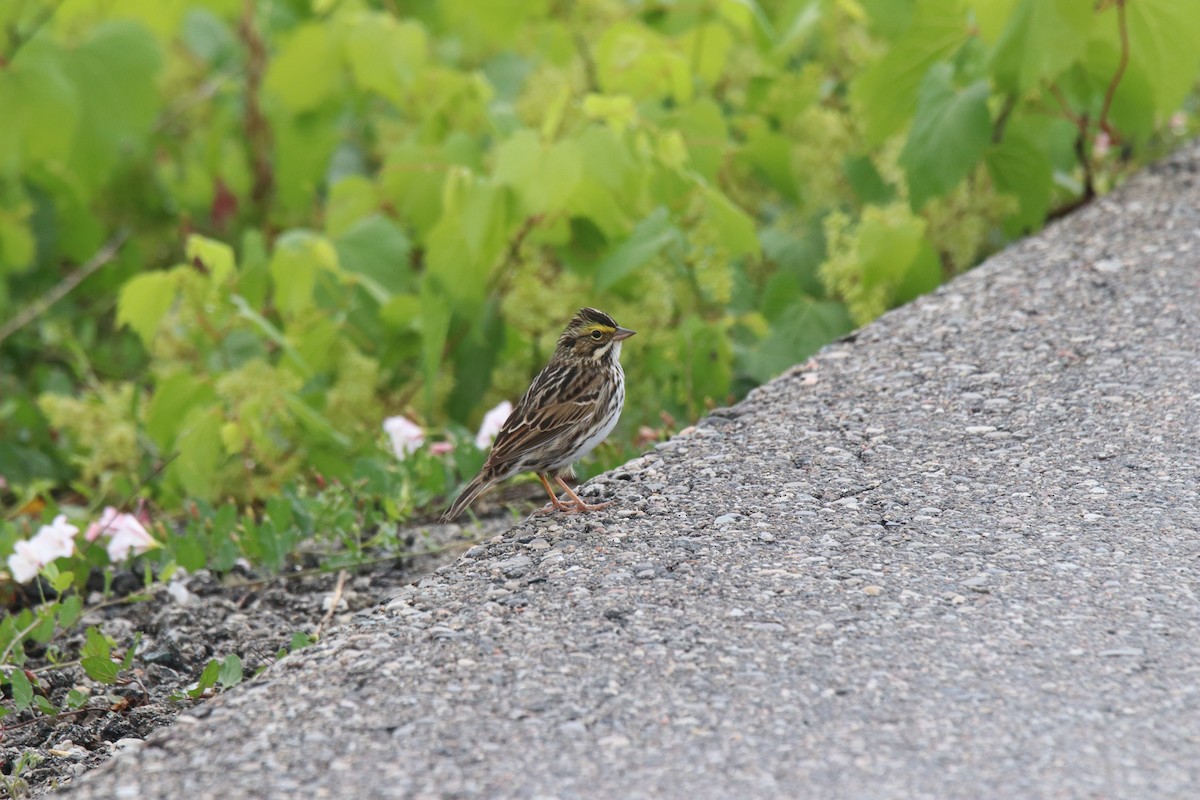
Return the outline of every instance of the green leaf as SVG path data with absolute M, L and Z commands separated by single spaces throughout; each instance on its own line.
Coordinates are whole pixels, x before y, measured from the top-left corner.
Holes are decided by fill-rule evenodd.
M 84 656 L 109 659 L 111 651 L 111 646 L 107 636 L 106 638 L 97 626 L 91 626 L 86 630 L 85 639 L 85 643 L 80 654 Z
M 207 406 L 193 408 L 185 417 L 175 444 L 180 456 L 168 468 L 170 473 L 189 494 L 198 498 L 211 499 L 215 494 L 217 472 L 223 457 L 223 449 L 221 439 L 221 426 L 223 421 L 218 409 Z
M 917 257 L 924 241 L 925 221 L 915 216 L 904 216 L 900 218 L 874 213 L 872 208 L 868 208 L 858 228 L 855 254 L 861 266 L 863 286 L 869 288 L 882 284 L 898 284 Z
M 378 93 L 398 106 L 404 103 L 406 87 L 416 78 L 426 63 L 429 46 L 428 37 L 420 23 L 412 20 L 400 21 L 390 14 L 375 13 L 363 15 L 350 32 L 345 42 L 346 52 L 354 79 L 362 89 Z
M 114 685 L 119 677 L 118 665 L 106 656 L 89 656 L 81 659 L 80 664 L 89 678 L 105 685 Z
M 920 86 L 930 68 L 937 62 L 947 59 L 966 41 L 970 33 L 960 0 L 925 0 L 919 4 L 911 27 L 896 42 L 883 58 L 863 71 L 852 84 L 850 97 L 863 116 L 867 143 L 873 146 L 879 144 L 902 127 L 912 114 Z
M 1010 16 L 993 52 L 991 64 L 998 85 L 1008 91 L 1021 93 L 1045 80 L 1052 80 L 1082 55 L 1094 20 L 1094 0 L 1020 0 Z
M 220 675 L 221 669 L 221 664 L 214 659 L 209 661 L 206 665 L 196 683 L 187 690 L 186 694 L 193 699 L 198 698 L 215 685 Z
M 752 217 L 735 205 L 722 192 L 706 186 L 703 191 L 706 202 L 707 217 L 715 227 L 721 239 L 722 246 L 733 256 L 746 255 L 758 255 L 761 251 L 755 223 Z
M 57 622 L 55 614 L 42 611 L 40 621 L 30 632 L 29 637 L 34 641 L 43 644 L 47 642 L 53 637 L 56 627 Z
M 146 139 L 161 104 L 157 78 L 161 63 L 157 42 L 146 29 L 135 23 L 116 21 L 101 24 L 92 30 L 87 39 L 72 51 L 66 69 L 78 92 L 81 111 L 78 130 L 86 133 L 76 137 L 71 163 L 72 176 L 90 186 L 98 186 L 106 179 L 120 159 L 145 145 Z
M 220 286 L 235 272 L 236 266 L 233 248 L 226 243 L 193 234 L 187 238 L 185 252 L 188 264 L 194 266 L 198 263 L 207 269 L 212 285 Z
M 1185 96 L 1195 85 L 1200 57 L 1200 4 L 1189 0 L 1126 0 L 1131 65 L 1141 71 L 1147 78 L 1159 113 L 1168 113 L 1178 108 Z M 1112 10 L 1101 16 L 1102 24 L 1116 26 L 1116 11 Z
M 135 633 L 134 640 L 126 650 L 125 656 L 122 660 L 120 670 L 127 670 L 131 669 L 141 643 L 142 633 L 139 631 Z
M 889 305 L 896 306 L 909 302 L 919 296 L 932 291 L 940 285 L 943 279 L 941 263 L 935 250 L 927 239 L 922 239 L 919 243 L 916 253 L 896 285 Z
M 1049 206 L 1053 177 L 1053 169 L 1049 156 L 1044 147 L 1035 140 L 1010 126 L 1002 142 L 989 148 L 985 156 L 985 162 L 997 190 L 1001 193 L 1015 195 L 1020 205 L 1020 211 L 1006 222 L 1006 227 L 1011 235 L 1024 235 L 1037 230 L 1044 222 Z
M 217 679 L 223 688 L 227 689 L 236 685 L 242 681 L 244 676 L 242 663 L 240 658 L 235 654 L 230 654 L 224 660 L 219 669 Z
M 4 99 L 5 107 L 21 109 L 16 118 L 23 142 L 24 157 L 35 163 L 64 161 L 71 156 L 80 121 L 80 98 L 64 66 L 69 56 L 52 45 L 41 46 L 31 43 L 19 52 L 8 68 L 0 71 L 0 98 Z M 8 84 L 7 97 L 4 84 Z
M 921 85 L 914 122 L 900 160 L 908 178 L 912 207 L 917 210 L 931 197 L 946 193 L 974 169 L 987 148 L 991 134 L 991 121 L 987 106 L 988 86 L 986 82 L 978 82 L 958 92 L 952 84 L 952 68 L 947 64 L 940 64 L 931 69 Z
M 82 601 L 78 594 L 71 594 L 64 598 L 61 603 L 59 611 L 59 624 L 64 631 L 68 630 L 73 627 L 80 617 L 82 612 Z
M 302 631 L 298 631 L 293 634 L 288 646 L 290 652 L 294 652 L 309 646 L 313 643 L 312 638 Z
M 338 52 L 333 39 L 333 26 L 316 23 L 310 23 L 297 27 L 271 61 L 265 78 L 265 88 L 279 98 L 289 111 L 299 114 L 317 109 L 338 92 L 342 71 Z
M 33 697 L 34 703 L 40 712 L 50 717 L 57 717 L 58 711 L 49 700 L 49 699 L 42 695 L 38 694 Z
M 175 302 L 178 280 L 176 273 L 159 271 L 139 274 L 128 280 L 120 290 L 117 306 L 117 323 L 131 327 L 147 347 L 152 343 L 160 323 Z
M 884 205 L 890 202 L 895 195 L 895 188 L 884 180 L 868 156 L 849 156 L 843 162 L 843 173 L 859 200 L 864 204 Z
M 275 304 L 284 315 L 294 315 L 313 307 L 317 276 L 322 271 L 336 272 L 338 268 L 338 254 L 332 243 L 326 238 L 311 231 L 295 230 L 284 234 L 278 240 L 270 262 L 270 271 L 273 282 Z
M 795 364 L 802 362 L 828 342 L 855 328 L 844 306 L 840 303 L 800 298 L 779 315 L 766 338 L 753 347 L 740 349 L 737 363 L 739 372 L 759 383 L 764 383 Z
M 20 712 L 32 706 L 34 694 L 32 685 L 22 668 L 12 668 L 9 674 L 9 680 L 16 711 Z
M 147 434 L 161 451 L 167 451 L 175 440 L 187 413 L 192 407 L 212 403 L 215 397 L 212 387 L 203 379 L 189 372 L 181 371 L 165 376 L 158 380 L 146 412 L 145 423 Z
M 65 704 L 68 709 L 72 710 L 81 708 L 86 705 L 90 698 L 90 694 L 73 688 L 67 692 Z
M 577 143 L 569 140 L 544 145 L 537 132 L 523 128 L 497 147 L 494 179 L 499 183 L 512 187 L 520 201 L 522 210 L 525 214 L 543 214 L 559 210 L 576 188 L 582 175 L 583 156 Z
M 669 245 L 682 243 L 682 234 L 672 222 L 667 208 L 658 207 L 640 222 L 627 239 L 612 249 L 595 268 L 595 291 L 606 291 L 621 280 L 652 260 Z
M 353 225 L 334 241 L 340 266 L 345 271 L 357 275 L 364 286 L 379 303 L 386 303 L 392 295 L 416 288 L 410 261 L 410 243 L 408 238 L 396 224 L 382 215 L 374 214 Z

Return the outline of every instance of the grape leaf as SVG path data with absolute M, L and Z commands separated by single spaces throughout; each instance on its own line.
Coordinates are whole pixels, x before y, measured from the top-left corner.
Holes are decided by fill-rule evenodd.
M 1093 12 L 1094 0 L 1020 0 L 1010 17 L 992 53 L 991 66 L 998 85 L 1007 91 L 1023 92 L 1043 80 L 1051 80 L 1082 55 L 1095 17 Z
M 1146 76 L 1155 97 L 1157 107 L 1160 112 L 1167 112 L 1178 107 L 1190 88 L 1194 87 L 1200 62 L 1200 4 L 1191 0 L 1127 0 L 1126 7 L 1131 64 L 1140 68 Z
M 175 272 L 156 271 L 143 273 L 132 278 L 122 286 L 118 296 L 117 311 L 117 325 L 126 325 L 133 329 L 146 346 L 150 345 L 160 323 L 175 302 L 178 282 Z
M 969 31 L 959 0 L 927 0 L 918 5 L 912 25 L 896 42 L 884 57 L 865 69 L 851 85 L 851 98 L 864 120 L 866 141 L 871 145 L 877 145 L 902 127 L 912 114 L 919 89 L 926 74 L 934 64 L 949 57 L 968 39 Z
M 949 191 L 973 169 L 983 155 L 991 137 L 991 124 L 987 104 L 989 89 L 986 81 L 980 81 L 959 92 L 952 84 L 952 67 L 946 63 L 933 67 L 921 85 L 915 118 L 900 160 L 908 178 L 912 207 L 917 210 L 931 197 Z
M 595 267 L 595 290 L 606 291 L 639 268 L 649 262 L 670 244 L 681 242 L 681 232 L 671 221 L 667 209 L 659 207 L 639 223 L 627 239 L 614 247 Z

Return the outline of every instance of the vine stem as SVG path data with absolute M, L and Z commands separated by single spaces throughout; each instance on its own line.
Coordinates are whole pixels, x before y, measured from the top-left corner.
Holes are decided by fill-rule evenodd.
M 127 229 L 121 229 L 86 262 L 51 289 L 7 322 L 0 326 L 0 343 L 34 320 L 76 288 L 88 277 L 113 260 L 116 256 L 130 234 Z
M 1120 140 L 1109 127 L 1108 117 L 1115 95 L 1116 90 L 1128 66 L 1130 55 L 1130 48 L 1129 35 L 1126 14 L 1126 0 L 1115 0 L 1121 49 L 1118 65 L 1107 88 L 1098 122 L 1099 129 L 1107 133 L 1114 142 Z

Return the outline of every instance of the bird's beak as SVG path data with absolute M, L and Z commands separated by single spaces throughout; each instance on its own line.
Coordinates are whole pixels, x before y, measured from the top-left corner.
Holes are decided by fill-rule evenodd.
M 612 339 L 619 342 L 632 336 L 637 332 L 621 327 L 617 327 Z

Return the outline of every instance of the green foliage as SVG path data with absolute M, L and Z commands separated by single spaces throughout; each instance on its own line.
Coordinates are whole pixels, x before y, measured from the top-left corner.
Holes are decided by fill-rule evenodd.
M 498 400 L 515 400 L 548 356 L 564 318 L 582 304 L 601 306 L 640 335 L 624 350 L 630 389 L 626 417 L 604 459 L 624 456 L 638 426 L 694 417 L 807 357 L 825 342 L 932 287 L 1057 212 L 1103 191 L 1193 125 L 1184 105 L 1200 67 L 1200 5 L 1162 0 L 970 0 L 812 2 L 691 0 L 653 6 L 604 0 L 488 4 L 467 0 L 399 5 L 361 0 L 303 3 L 78 0 L 48 14 L 34 2 L 0 10 L 0 107 L 22 110 L 0 116 L 0 321 L 0 374 L 0 502 L 102 504 L 138 497 L 177 521 L 160 554 L 164 564 L 228 566 L 240 557 L 274 570 L 316 529 L 358 556 L 392 522 L 446 496 L 482 456 L 465 435 Z M 401 463 L 380 443 L 380 422 L 391 414 L 406 414 L 457 446 L 449 457 L 421 450 Z M 122 230 L 130 236 L 113 257 L 87 263 Z M 71 567 L 75 582 L 107 560 L 98 555 Z

